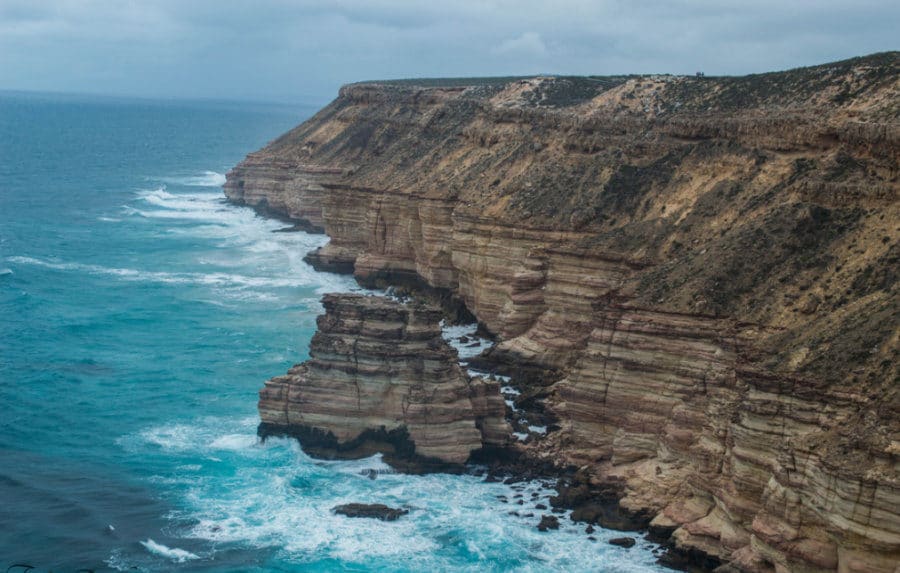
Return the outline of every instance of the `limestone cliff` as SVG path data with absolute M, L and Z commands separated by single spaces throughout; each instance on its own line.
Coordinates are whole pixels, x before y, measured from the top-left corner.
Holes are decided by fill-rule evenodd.
M 261 435 L 290 435 L 299 437 L 305 450 L 321 456 L 353 458 L 384 452 L 391 463 L 409 469 L 446 469 L 467 462 L 473 453 L 487 448 L 496 450 L 506 447 L 510 431 L 504 419 L 505 406 L 496 383 L 468 377 L 460 369 L 455 352 L 441 337 L 441 309 L 421 304 L 403 304 L 386 298 L 347 294 L 324 296 L 325 314 L 317 319 L 318 329 L 310 345 L 310 359 L 292 368 L 287 375 L 268 380 L 260 394 Z
M 581 500 L 615 489 L 623 507 L 651 519 L 656 531 L 670 531 L 678 544 L 744 571 L 895 571 L 900 558 L 900 400 L 897 393 L 900 151 L 900 54 L 894 52 L 785 72 L 728 78 L 657 76 L 367 83 L 345 86 L 337 99 L 311 119 L 247 158 L 229 173 L 225 193 L 234 202 L 264 207 L 327 232 L 331 241 L 308 259 L 320 268 L 352 271 L 363 284 L 419 284 L 451 292 L 500 340 L 490 359 L 519 376 L 529 401 L 554 421 L 548 436 L 529 445 L 533 458 L 579 469 L 570 491 Z

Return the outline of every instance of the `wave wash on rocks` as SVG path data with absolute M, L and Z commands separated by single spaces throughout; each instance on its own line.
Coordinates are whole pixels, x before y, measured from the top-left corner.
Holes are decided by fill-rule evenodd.
M 894 52 L 784 72 L 730 78 L 654 76 L 386 82 L 349 85 L 318 115 L 248 157 L 228 174 L 225 193 L 233 201 L 293 219 L 307 229 L 324 229 L 331 241 L 307 258 L 320 269 L 351 272 L 366 285 L 404 284 L 435 289 L 461 302 L 499 341 L 484 360 L 512 374 L 523 395 L 518 404 L 540 410 L 551 422 L 547 436 L 524 446 L 533 462 L 577 469 L 561 494 L 585 520 L 600 519 L 609 496 L 688 553 L 743 571 L 894 571 L 900 559 L 900 410 L 897 393 L 900 134 L 900 54 Z M 466 426 L 464 447 L 434 441 L 427 455 L 458 463 L 478 441 L 471 400 L 461 393 L 441 401 L 448 424 Z M 268 384 L 261 405 L 265 421 L 285 421 L 289 379 Z M 325 411 L 320 422 L 341 443 L 360 429 L 329 422 Z M 357 390 L 347 383 L 341 399 L 356 407 Z M 302 381 L 320 359 L 290 375 Z

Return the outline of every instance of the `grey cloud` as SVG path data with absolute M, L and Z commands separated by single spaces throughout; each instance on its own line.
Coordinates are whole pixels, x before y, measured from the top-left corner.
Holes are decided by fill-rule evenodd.
M 125 1 L 101 0 L 0 0 L 0 89 L 37 89 L 177 97 L 212 97 L 324 101 L 333 96 L 341 83 L 378 78 L 474 75 L 652 73 L 660 72 L 738 74 L 794 67 L 897 48 L 895 27 L 900 18 L 900 4 L 870 0 L 759 0 L 755 2 L 719 0 L 651 0 L 640 2 L 617 0 L 459 0 L 453 3 L 394 0 L 161 0 Z
M 518 36 L 505 40 L 492 50 L 494 53 L 504 55 L 543 57 L 547 55 L 548 51 L 547 46 L 539 33 L 535 32 L 525 32 Z

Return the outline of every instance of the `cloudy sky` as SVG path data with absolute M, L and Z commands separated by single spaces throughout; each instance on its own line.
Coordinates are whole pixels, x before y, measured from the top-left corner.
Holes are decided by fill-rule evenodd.
M 255 0 L 0 0 L 0 88 L 164 97 L 247 99 L 319 104 L 332 98 L 341 84 L 366 79 L 492 75 L 660 73 L 744 74 L 815 64 L 880 51 L 899 49 L 900 2 L 893 0 Z

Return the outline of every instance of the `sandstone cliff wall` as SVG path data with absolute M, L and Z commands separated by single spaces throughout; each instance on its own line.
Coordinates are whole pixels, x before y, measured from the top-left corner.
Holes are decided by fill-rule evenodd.
M 671 530 L 676 541 L 745 571 L 894 571 L 900 558 L 900 401 L 897 394 L 900 222 L 900 55 L 889 53 L 811 68 L 740 78 L 623 77 L 602 79 L 540 78 L 441 87 L 388 83 L 351 85 L 315 117 L 251 156 L 229 174 L 225 192 L 232 200 L 273 209 L 323 227 L 331 242 L 308 259 L 321 268 L 352 271 L 363 284 L 419 282 L 453 292 L 499 340 L 493 360 L 547 374 L 536 394 L 556 424 L 546 438 L 529 445 L 532 457 L 579 469 L 577 489 L 618 491 L 624 507 L 651 518 L 657 530 Z
M 385 298 L 356 295 L 326 295 L 323 300 L 326 313 L 317 319 L 318 329 L 310 345 L 310 359 L 292 368 L 287 375 L 268 380 L 260 394 L 259 406 L 262 435 L 282 434 L 299 436 L 304 449 L 319 455 L 355 458 L 382 451 L 391 462 L 406 468 L 429 469 L 462 464 L 483 447 L 498 449 L 506 447 L 510 431 L 504 419 L 505 406 L 496 383 L 467 377 L 459 367 L 455 351 L 440 337 L 441 309 L 415 304 L 405 305 Z

